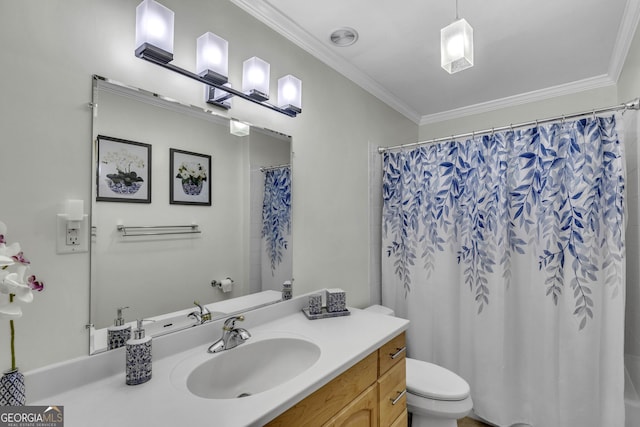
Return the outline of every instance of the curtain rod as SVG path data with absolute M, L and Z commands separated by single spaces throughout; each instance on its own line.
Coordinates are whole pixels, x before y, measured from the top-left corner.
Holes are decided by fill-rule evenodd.
M 262 172 L 265 172 L 271 170 L 287 167 L 291 166 L 289 165 L 291 164 L 284 164 L 280 165 L 267 167 L 261 167 L 258 169 Z
M 467 137 L 472 137 L 512 129 L 542 124 L 562 120 L 571 119 L 593 114 L 600 114 L 613 111 L 626 110 L 632 109 L 636 110 L 640 110 L 640 98 L 636 98 L 626 103 L 610 107 L 598 109 L 567 115 L 558 116 L 539 120 L 537 120 L 488 129 L 443 137 L 433 139 L 424 141 L 399 145 L 388 147 L 378 147 L 378 153 L 382 154 L 387 151 L 395 150 L 424 145 L 434 143 L 454 140 Z

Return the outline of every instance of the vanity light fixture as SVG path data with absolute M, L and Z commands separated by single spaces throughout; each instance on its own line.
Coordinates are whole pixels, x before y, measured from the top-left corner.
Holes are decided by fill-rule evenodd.
M 174 12 L 153 0 L 144 0 L 136 7 L 136 43 L 135 56 L 207 85 L 205 98 L 207 103 L 226 109 L 231 108 L 230 98 L 236 96 L 293 118 L 302 111 L 300 106 L 282 108 L 266 102 L 269 98 L 269 64 L 257 57 L 250 58 L 243 65 L 243 91 L 236 90 L 226 84 L 228 80 L 228 42 L 215 34 L 208 32 L 197 38 L 196 74 L 170 63 L 173 59 Z
M 221 88 L 232 88 L 231 83 L 226 83 L 221 86 L 223 87 L 206 86 L 206 102 L 217 106 L 226 109 L 231 109 L 231 100 L 234 95 Z
M 197 38 L 197 46 L 196 69 L 197 74 L 204 78 L 204 79 L 213 83 L 224 84 L 228 82 L 228 41 L 210 32 L 208 32 Z
M 243 92 L 252 98 L 261 102 L 269 99 L 270 64 L 263 60 L 255 56 L 243 62 L 243 67 L 242 88 Z
M 145 56 L 151 57 L 160 62 L 165 64 L 173 60 L 174 24 L 174 12 L 162 5 L 152 0 L 145 0 L 136 7 L 136 56 L 140 57 Z
M 234 135 L 242 137 L 244 136 L 248 136 L 250 133 L 250 125 L 247 124 L 243 122 L 233 119 L 229 121 L 230 125 L 230 133 Z
M 278 79 L 278 107 L 287 110 L 294 112 L 297 114 L 301 113 L 302 109 L 301 95 L 302 89 L 302 84 L 301 80 L 292 75 L 288 75 Z
M 474 60 L 473 29 L 465 19 L 458 19 L 458 0 L 456 0 L 456 21 L 441 29 L 441 65 L 448 73 L 452 74 L 464 70 L 473 66 Z

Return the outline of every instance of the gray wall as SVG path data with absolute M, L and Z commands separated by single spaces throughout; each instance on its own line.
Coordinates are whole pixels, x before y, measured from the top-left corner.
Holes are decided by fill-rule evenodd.
M 0 154 L 0 219 L 9 225 L 8 241 L 19 241 L 33 265 L 32 272 L 46 281 L 46 290 L 23 308 L 26 315 L 16 322 L 18 364 L 24 371 L 86 354 L 88 348 L 89 254 L 56 255 L 55 248 L 55 220 L 67 199 L 84 199 L 87 207 L 90 203 L 91 110 L 86 105 L 91 99 L 91 75 L 97 74 L 201 106 L 202 89 L 198 84 L 133 57 L 136 0 L 3 0 L 0 4 L 0 38 L 3 42 L 0 112 L 1 145 Z M 349 304 L 360 307 L 369 303 L 370 283 L 376 279 L 375 262 L 370 261 L 370 226 L 375 229 L 375 214 L 369 222 L 369 167 L 372 147 L 409 142 L 613 104 L 640 95 L 640 43 L 636 37 L 619 85 L 418 128 L 419 127 L 225 0 L 162 1 L 176 13 L 175 64 L 193 70 L 195 62 L 195 38 L 209 30 L 230 41 L 230 79 L 239 85 L 242 60 L 257 55 L 271 63 L 272 79 L 291 72 L 303 80 L 303 114 L 294 120 L 237 99 L 229 115 L 293 136 L 293 231 L 295 294 L 329 286 L 347 289 Z M 0 321 L 0 369 L 9 368 L 9 323 Z M 640 318 L 628 324 L 628 336 L 640 336 Z M 638 251 L 628 257 L 637 265 Z
M 66 199 L 82 199 L 90 206 L 91 110 L 86 106 L 91 99 L 91 75 L 97 74 L 203 107 L 201 85 L 134 57 L 135 0 L 3 0 L 0 4 L 0 38 L 3 42 L 0 108 L 1 149 L 0 154 L 0 219 L 8 225 L 8 241 L 19 241 L 32 263 L 31 272 L 44 280 L 47 288 L 24 308 L 24 316 L 16 322 L 17 364 L 23 371 L 86 354 L 88 349 L 89 254 L 57 255 L 55 249 L 56 214 L 62 212 Z M 166 0 L 161 2 L 176 12 L 175 64 L 191 70 L 195 69 L 195 39 L 210 30 L 230 41 L 230 80 L 240 86 L 242 60 L 257 55 L 271 63 L 272 87 L 276 78 L 291 73 L 303 80 L 303 114 L 295 120 L 237 99 L 229 115 L 293 136 L 293 231 L 295 294 L 338 284 L 348 292 L 350 305 L 363 306 L 369 303 L 369 234 L 368 215 L 368 144 L 417 141 L 419 127 L 225 0 Z M 8 321 L 0 322 L 0 370 L 10 366 Z

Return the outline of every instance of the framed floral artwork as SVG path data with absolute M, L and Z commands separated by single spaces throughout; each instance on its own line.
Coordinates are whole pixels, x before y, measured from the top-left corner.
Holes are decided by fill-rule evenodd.
M 102 201 L 146 203 L 151 203 L 151 145 L 107 136 L 99 135 L 96 142 L 96 153 L 97 157 L 96 168 L 96 201 Z
M 211 155 L 201 154 L 170 148 L 170 204 L 179 204 L 211 206 Z

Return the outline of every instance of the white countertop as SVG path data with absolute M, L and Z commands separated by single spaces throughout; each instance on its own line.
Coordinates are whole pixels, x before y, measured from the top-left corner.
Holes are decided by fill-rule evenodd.
M 321 348 L 321 355 L 315 364 L 298 376 L 269 390 L 239 399 L 207 399 L 192 395 L 173 373 L 181 362 L 206 353 L 208 346 L 220 336 L 222 320 L 153 339 L 153 375 L 149 382 L 135 386 L 125 385 L 123 348 L 27 373 L 27 405 L 64 405 L 65 427 L 134 426 L 146 425 L 161 426 L 208 425 L 224 427 L 262 426 L 349 368 L 393 337 L 406 329 L 409 321 L 352 308 L 350 316 L 313 320 L 308 320 L 300 310 L 305 305 L 306 297 L 299 298 L 248 312 L 241 326 L 250 331 L 253 340 L 267 339 L 273 336 L 298 336 L 313 342 Z M 258 365 L 262 355 L 256 353 L 255 360 Z

